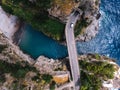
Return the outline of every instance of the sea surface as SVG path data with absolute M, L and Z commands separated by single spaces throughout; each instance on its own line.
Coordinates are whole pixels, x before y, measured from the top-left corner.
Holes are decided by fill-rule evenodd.
M 109 57 L 114 58 L 119 65 L 120 65 L 120 0 L 101 0 L 100 13 L 101 13 L 100 26 L 98 36 L 97 34 L 95 38 L 88 42 L 83 43 L 79 42 L 77 42 L 77 46 L 78 52 L 80 54 L 86 53 L 84 54 L 91 53 L 97 53 L 103 55 L 105 55 Z
M 49 58 L 51 58 L 58 59 L 63 58 L 67 56 L 67 51 L 66 47 L 60 44 L 56 41 L 51 38 L 48 37 L 41 32 L 38 31 L 34 29 L 29 25 L 28 24 L 23 28 L 24 30 L 24 31 L 22 35 L 21 40 L 19 44 L 20 48 L 24 51 L 23 52 L 28 54 L 35 59 L 39 57 L 41 55 L 43 55 Z

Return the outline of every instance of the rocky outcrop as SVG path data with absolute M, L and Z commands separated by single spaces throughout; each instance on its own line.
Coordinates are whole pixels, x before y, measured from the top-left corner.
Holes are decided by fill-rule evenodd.
M 81 33 L 76 37 L 76 41 L 88 41 L 95 37 L 98 32 L 99 28 L 99 20 L 96 20 L 96 18 L 93 18 L 93 19 L 90 25 L 89 24 L 86 28 L 82 28 L 81 32 L 83 33 Z
M 69 81 L 69 73 L 64 71 L 58 71 L 54 73 L 56 75 L 53 75 L 53 80 L 58 84 L 63 84 Z
M 39 73 L 45 74 L 46 73 L 53 74 L 55 70 L 56 72 L 57 68 L 58 70 L 62 70 L 63 69 L 62 62 L 58 61 L 59 60 L 48 59 L 47 57 L 41 56 L 39 57 L 38 58 L 35 63 L 34 66 L 35 67 L 41 72 Z
M 120 69 L 119 65 L 118 65 L 114 62 L 108 62 L 112 64 L 113 64 L 116 69 L 114 73 L 114 78 L 112 79 L 106 80 L 108 81 L 103 81 L 103 86 L 104 88 L 108 88 L 109 90 L 114 89 L 118 89 L 116 90 L 120 89 Z
M 20 22 L 17 17 L 9 14 L 4 11 L 3 10 L 0 5 L 0 30 L 3 34 L 4 32 L 4 34 L 7 38 L 12 39 L 12 37 L 14 34 L 19 28 L 19 26 Z
M 120 87 L 120 69 L 119 64 L 118 66 L 114 60 L 109 58 L 105 56 L 101 56 L 97 54 L 95 55 L 90 54 L 86 55 L 82 55 L 78 57 L 80 58 L 77 59 L 82 60 L 89 62 L 89 63 L 96 62 L 103 62 L 111 64 L 114 66 L 114 70 L 115 70 L 113 74 L 114 78 L 113 76 L 113 79 L 109 79 L 105 80 L 102 79 L 102 86 L 100 90 L 111 90 L 115 89 L 118 90 Z
M 81 0 L 80 6 L 79 7 L 83 12 L 82 16 L 81 17 L 80 21 L 77 22 L 81 22 L 81 23 L 79 23 L 83 25 L 80 32 L 82 32 L 77 36 L 76 40 L 81 41 L 88 41 L 92 39 L 97 34 L 99 29 L 98 30 L 99 26 L 99 21 L 100 15 L 99 8 L 100 0 Z M 86 25 L 82 24 L 83 23 L 87 24 Z M 83 22 L 84 21 L 86 22 Z
M 53 0 L 52 5 L 52 6 L 49 10 L 48 8 L 49 15 L 50 15 L 59 19 L 63 22 L 65 23 L 68 19 L 69 15 L 70 15 L 74 8 L 78 7 L 79 3 L 77 3 L 73 0 Z
M 6 45 L 6 47 L 0 54 L 0 60 L 4 60 L 10 62 L 11 63 L 15 63 L 21 61 L 26 61 L 30 64 L 33 65 L 35 61 L 28 55 L 24 54 L 20 49 L 19 47 L 13 44 L 11 40 L 10 40 L 3 35 L 0 35 L 0 42 L 5 45 Z

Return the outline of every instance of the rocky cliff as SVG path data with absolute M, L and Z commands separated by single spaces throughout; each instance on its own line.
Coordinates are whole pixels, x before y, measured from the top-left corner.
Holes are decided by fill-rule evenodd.
M 75 29 L 76 40 L 81 41 L 88 41 L 95 37 L 95 36 L 98 32 L 99 28 L 99 19 L 101 15 L 100 14 L 99 10 L 100 0 L 81 0 L 81 2 L 79 6 L 79 7 L 83 13 L 81 16 L 80 20 L 78 20 L 78 24 L 77 22 Z
M 69 16 L 73 10 L 74 9 L 79 6 L 79 2 L 75 2 L 75 0 L 63 0 L 65 1 L 57 0 L 53 0 L 52 5 L 50 9 L 48 9 L 49 15 L 53 16 L 53 17 L 57 18 L 63 22 L 64 23 L 66 23 L 68 19 Z
M 5 34 L 5 36 L 9 38 L 10 39 L 12 39 L 12 37 L 14 34 L 19 28 L 20 23 L 19 19 L 15 16 L 9 14 L 4 11 L 3 10 L 0 5 L 0 22 L 1 20 L 0 27 L 0 31 Z
M 31 66 L 35 67 L 40 74 L 48 74 L 43 77 L 43 76 L 40 75 L 34 78 L 33 82 L 31 78 L 35 76 L 35 73 L 31 72 L 27 72 L 25 79 L 18 80 L 14 78 L 9 74 L 6 74 L 6 76 L 7 82 L 0 84 L 0 89 L 10 90 L 8 88 L 12 88 L 11 90 L 14 90 L 13 85 L 15 87 L 16 80 L 19 87 L 17 87 L 16 86 L 17 90 L 20 90 L 20 86 L 21 84 L 27 86 L 26 90 L 30 89 L 39 90 L 39 89 L 46 90 L 50 88 L 50 84 L 54 84 L 54 88 L 56 84 L 56 86 L 60 87 L 58 86 L 64 85 L 64 83 L 68 83 L 68 81 L 70 81 L 69 75 L 67 72 L 71 66 L 67 63 L 69 63 L 65 58 L 63 62 L 58 60 L 54 61 L 53 59 L 48 59 L 47 57 L 41 56 L 35 61 L 30 56 L 23 53 L 19 48 L 19 47 L 13 44 L 11 38 L 16 31 L 19 27 L 19 21 L 17 17 L 10 15 L 6 13 L 0 8 L 0 21 L 1 19 L 0 26 L 1 33 L 0 38 L 0 60 L 3 61 L 10 63 L 15 64 L 18 62 L 22 63 L 23 62 L 28 62 L 30 66 Z M 85 41 L 87 41 L 94 37 L 98 31 L 98 22 L 100 17 L 99 10 L 99 1 L 97 0 L 82 0 L 78 3 L 75 2 L 70 0 L 62 1 L 56 0 L 53 2 L 53 6 L 49 9 L 50 16 L 51 15 L 58 18 L 63 22 L 67 22 L 66 21 L 69 16 L 71 12 L 76 6 L 83 11 L 83 13 L 80 20 L 79 20 L 77 25 L 79 26 L 80 24 L 84 25 L 80 28 L 76 26 L 75 28 L 75 32 L 79 33 L 78 34 L 76 40 Z M 119 84 L 120 80 L 120 70 L 118 65 L 112 60 L 106 57 L 97 55 L 83 55 L 78 58 L 80 62 L 84 63 L 80 66 L 82 67 L 85 63 L 85 68 L 84 66 L 82 70 L 80 67 L 80 70 L 84 72 L 82 77 L 84 77 L 85 73 L 87 73 L 87 75 L 85 78 L 89 75 L 90 75 L 90 79 L 88 78 L 90 82 L 94 79 L 95 82 L 92 83 L 102 84 L 98 82 L 103 80 L 103 85 L 104 87 L 99 88 L 103 88 L 107 86 L 109 85 L 111 86 L 107 88 L 120 88 Z M 112 71 L 113 67 L 116 70 L 110 72 L 109 66 L 110 67 Z M 97 71 L 105 71 L 106 69 L 106 73 L 100 73 Z M 52 81 L 48 79 L 52 77 L 49 75 L 53 75 L 53 77 Z M 114 75 L 113 79 L 109 79 L 105 76 L 113 77 Z M 70 8 L 67 8 L 66 3 L 67 3 Z M 93 76 L 101 77 L 99 79 Z M 87 80 L 83 78 L 83 81 Z M 50 82 L 48 83 L 46 85 L 46 82 Z M 94 86 L 90 86 L 90 88 L 93 87 Z M 44 80 L 41 78 L 42 76 Z M 15 80 L 14 84 L 13 80 Z M 80 33 L 77 32 L 79 32 L 80 29 Z M 107 80 L 107 82 L 104 81 Z M 57 84 L 54 83 L 56 82 Z M 98 89 L 93 89 L 96 90 Z

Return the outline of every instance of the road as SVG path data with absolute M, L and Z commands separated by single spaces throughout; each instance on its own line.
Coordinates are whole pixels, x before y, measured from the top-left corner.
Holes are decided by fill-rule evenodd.
M 71 68 L 72 75 L 74 86 L 73 85 L 74 90 L 79 90 L 80 88 L 80 71 L 78 63 L 77 53 L 75 41 L 74 32 L 74 27 L 79 17 L 79 14 L 72 13 L 68 20 L 68 21 L 65 28 L 65 32 L 67 44 L 68 51 L 70 64 Z M 74 26 L 72 27 L 71 28 L 71 24 L 72 22 Z

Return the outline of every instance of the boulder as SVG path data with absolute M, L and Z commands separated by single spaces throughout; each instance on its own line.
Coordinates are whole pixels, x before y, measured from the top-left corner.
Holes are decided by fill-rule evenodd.
M 69 74 L 67 72 L 61 71 L 59 71 L 54 74 L 56 75 L 53 75 L 53 80 L 58 84 L 63 84 L 67 82 L 68 82 L 69 78 Z

